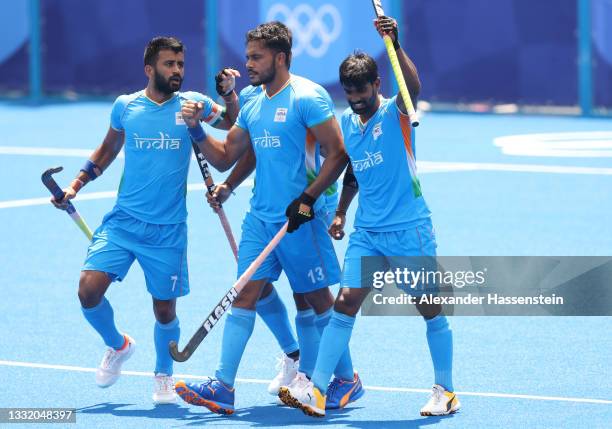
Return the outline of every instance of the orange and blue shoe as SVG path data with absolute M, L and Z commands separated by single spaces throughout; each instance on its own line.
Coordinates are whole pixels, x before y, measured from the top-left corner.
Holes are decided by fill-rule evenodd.
M 193 405 L 206 407 L 211 411 L 218 414 L 229 415 L 234 414 L 234 399 L 235 389 L 228 387 L 217 379 L 210 378 L 207 382 L 198 384 L 192 383 L 185 383 L 182 379 L 175 384 L 175 392 L 186 402 Z
M 359 375 L 355 371 L 353 381 L 343 380 L 335 377 L 328 386 L 326 397 L 326 409 L 338 409 L 343 408 L 348 404 L 355 401 L 363 396 L 365 392 Z

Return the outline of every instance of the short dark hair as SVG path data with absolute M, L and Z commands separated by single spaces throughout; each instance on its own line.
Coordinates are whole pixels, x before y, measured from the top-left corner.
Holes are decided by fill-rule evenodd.
M 373 58 L 367 54 L 361 51 L 356 51 L 345 59 L 341 64 L 339 68 L 339 73 L 340 83 L 344 86 L 352 86 L 358 88 L 362 87 L 368 83 L 374 83 L 379 76 L 377 64 Z
M 150 41 L 145 49 L 144 56 L 144 65 L 150 65 L 154 66 L 157 61 L 159 54 L 160 50 L 171 50 L 175 53 L 184 52 L 185 50 L 184 46 L 180 40 L 174 37 L 154 37 Z
M 284 24 L 278 21 L 274 21 L 262 24 L 261 24 L 246 33 L 246 43 L 253 41 L 261 41 L 265 47 L 274 51 L 277 53 L 280 52 L 285 53 L 287 68 L 290 68 L 292 43 L 292 34 L 290 29 Z

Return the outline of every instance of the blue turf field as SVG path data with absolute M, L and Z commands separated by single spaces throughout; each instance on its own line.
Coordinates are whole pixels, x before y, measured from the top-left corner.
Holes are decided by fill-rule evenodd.
M 263 324 L 258 321 L 238 374 L 236 416 L 225 418 L 185 404 L 155 407 L 152 403 L 153 313 L 140 268 L 135 264 L 124 282 L 113 286 L 107 295 L 114 308 L 118 325 L 136 339 L 139 348 L 124 368 L 127 372 L 114 387 L 104 390 L 96 388 L 92 372 L 105 350 L 102 343 L 82 317 L 76 295 L 79 270 L 88 243 L 66 215 L 52 208 L 39 178 L 43 169 L 60 164 L 68 171 L 57 176 L 59 184 L 67 184 L 90 151 L 101 141 L 108 125 L 110 103 L 80 103 L 34 108 L 0 104 L 0 199 L 1 257 L 0 283 L 4 293 L 0 305 L 0 383 L 3 392 L 0 407 L 76 407 L 78 427 L 191 427 L 200 425 L 274 427 L 296 427 L 319 424 L 328 427 L 389 428 L 607 428 L 612 420 L 612 342 L 610 318 L 512 318 L 456 317 L 451 319 L 455 340 L 455 385 L 463 405 L 461 413 L 445 418 L 421 418 L 417 412 L 427 398 L 433 375 L 422 322 L 419 318 L 359 318 L 351 344 L 355 364 L 368 388 L 365 397 L 345 410 L 330 413 L 326 420 L 314 420 L 295 410 L 277 407 L 266 391 L 266 381 L 273 377 L 277 345 Z M 605 120 L 549 117 L 430 114 L 423 117 L 417 140 L 417 155 L 424 194 L 433 211 L 440 255 L 612 255 L 612 122 Z M 191 295 L 179 301 L 178 310 L 185 341 L 235 279 L 235 263 L 217 218 L 204 203 L 200 174 L 194 163 L 188 180 L 194 189 L 188 193 Z M 585 132 L 606 131 L 598 152 L 589 156 L 510 156 L 492 143 L 496 137 L 519 134 Z M 113 204 L 112 192 L 117 188 L 122 168 L 121 158 L 100 179 L 83 190 L 75 204 L 93 229 Z M 222 330 L 219 325 L 187 363 L 175 365 L 175 372 L 200 377 L 213 373 L 218 358 Z M 225 206 L 237 237 L 251 191 L 246 185 Z M 282 277 L 277 286 L 293 316 L 288 283 Z M 336 244 L 339 258 L 343 258 L 347 239 Z

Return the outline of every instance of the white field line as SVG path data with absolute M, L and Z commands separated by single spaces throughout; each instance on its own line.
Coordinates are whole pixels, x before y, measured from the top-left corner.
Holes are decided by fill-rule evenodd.
M 612 175 L 612 168 L 561 166 L 530 164 L 481 163 L 447 162 L 417 161 L 418 168 L 420 173 L 429 173 L 459 171 L 498 171 L 521 172 L 544 173 L 575 174 L 587 174 Z M 0 146 L 0 154 L 11 155 L 75 157 L 88 157 L 92 153 L 92 149 L 76 149 L 54 148 L 32 147 L 8 146 Z M 122 151 L 117 157 L 121 158 L 124 156 Z
M 49 197 L 36 198 L 16 200 L 0 201 L 0 209 L 40 205 L 45 205 L 50 204 L 50 194 Z M 114 198 L 116 197 L 118 191 L 104 191 L 102 192 L 89 192 L 91 193 L 84 192 L 78 194 L 74 201 L 77 202 L 81 201 Z M 194 184 L 188 184 L 187 189 L 189 191 L 200 190 L 204 190 L 204 183 L 196 183 Z M 253 179 L 247 179 L 238 187 L 247 187 L 251 188 L 253 185 Z
M 612 168 L 527 164 L 483 163 L 449 162 L 417 161 L 419 174 L 474 171 L 497 171 L 527 173 L 564 174 L 605 175 L 612 175 Z M 88 157 L 91 151 L 86 149 L 38 148 L 34 147 L 0 146 L 0 154 L 11 155 L 68 156 Z M 49 204 L 49 197 L 15 200 L 0 201 L 0 209 Z M 107 191 L 103 192 L 80 193 L 75 201 L 93 200 L 116 197 L 116 191 Z M 200 190 L 204 188 L 203 184 L 188 184 L 187 191 Z M 253 187 L 253 179 L 241 183 L 240 187 Z M 123 152 L 118 155 L 123 156 Z
M 587 398 L 561 397 L 532 395 L 478 392 L 465 392 L 457 391 L 456 393 L 461 396 L 491 397 L 498 398 L 523 399 L 531 400 L 586 403 L 612 405 L 612 400 L 595 399 Z M 69 371 L 80 372 L 95 372 L 96 368 L 83 367 L 64 365 L 57 365 L 26 362 L 0 360 L 0 366 L 20 367 Z M 393 387 L 369 386 L 365 386 L 366 389 L 374 391 L 391 392 L 416 393 L 429 393 L 430 389 L 424 389 Z M 271 380 L 243 378 L 239 378 L 235 380 L 240 383 L 253 384 L 268 384 Z M 153 372 L 129 371 L 122 371 L 122 375 L 145 377 L 153 377 Z M 199 380 L 205 380 L 209 377 L 189 374 L 175 374 L 174 377 L 179 378 Z

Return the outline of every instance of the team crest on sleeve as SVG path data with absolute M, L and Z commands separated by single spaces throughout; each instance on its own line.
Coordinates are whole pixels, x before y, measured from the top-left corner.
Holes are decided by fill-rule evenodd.
M 274 118 L 274 122 L 286 122 L 287 108 L 280 108 L 280 107 L 276 109 L 276 110 Z
M 382 122 L 378 122 L 380 123 L 375 124 L 373 128 L 372 133 L 373 138 L 375 141 L 383 134 L 382 127 Z
M 185 123 L 182 117 L 182 113 L 180 111 L 175 113 L 175 124 L 178 125 L 185 125 Z

